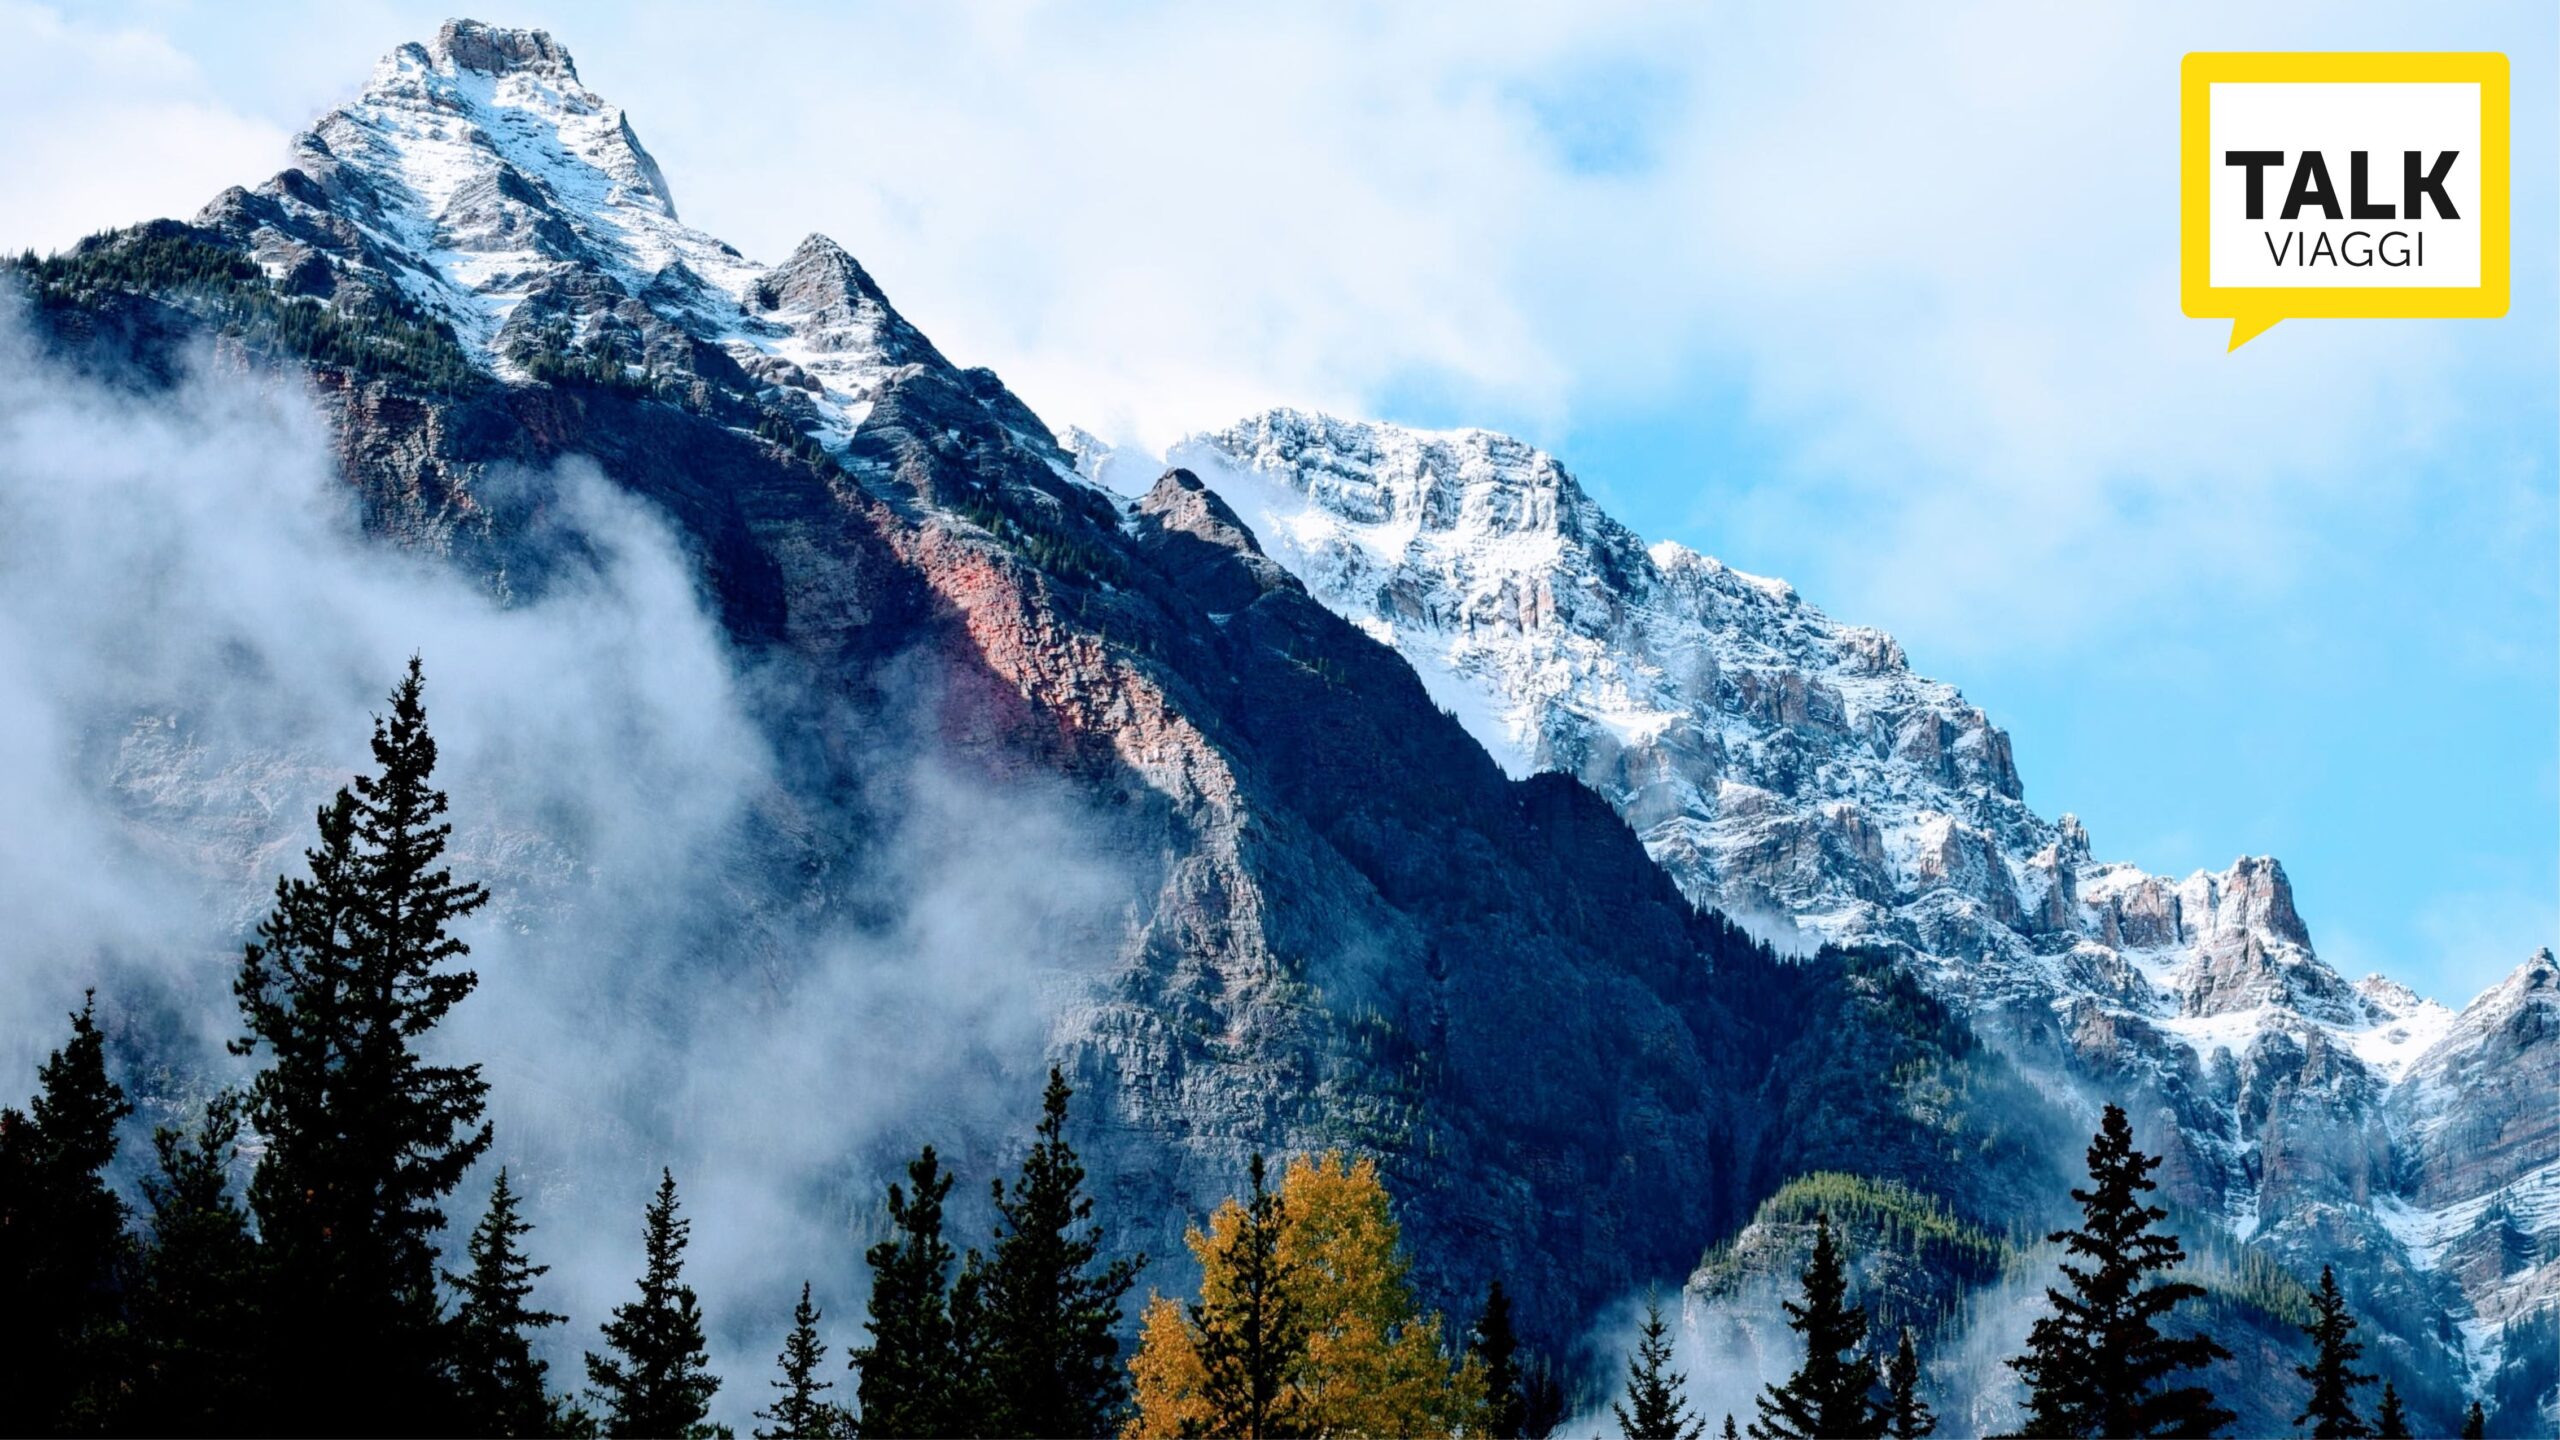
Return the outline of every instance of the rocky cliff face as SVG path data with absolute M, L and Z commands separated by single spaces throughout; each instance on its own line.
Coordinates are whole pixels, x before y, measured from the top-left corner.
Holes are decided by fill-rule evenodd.
M 708 967 L 785 963 L 814 916 L 862 926 L 883 807 L 897 803 L 873 734 L 913 734 L 943 766 L 1070 793 L 1127 889 L 1125 924 L 1079 922 L 1004 983 L 1051 988 L 1056 972 L 1101 978 L 1048 995 L 1049 1052 L 1069 1064 L 1092 1121 L 1087 1154 L 1120 1244 L 1159 1256 L 1156 1283 L 1177 1288 L 1181 1229 L 1238 1185 L 1247 1151 L 1357 1146 L 1381 1157 L 1439 1303 L 1469 1308 L 1494 1274 L 1512 1284 L 1530 1332 L 1562 1345 L 1626 1288 L 1678 1274 L 1780 1177 L 1853 1152 L 1912 1175 L 1978 1156 L 1964 1199 L 1983 1210 L 2051 1192 L 2050 1147 L 2025 1110 L 1940 1102 L 1919 1114 L 1843 1051 L 1997 1096 L 2003 1068 L 1929 1000 L 1828 963 L 1790 966 L 1684 896 L 1608 804 L 1567 775 L 1506 775 L 1398 656 L 1317 602 L 1211 489 L 1177 470 L 1125 501 L 1083 480 L 1042 423 L 991 374 L 948 362 L 845 251 L 819 237 L 769 267 L 685 226 L 636 133 L 547 35 L 459 22 L 388 57 L 365 92 L 301 138 L 294 167 L 199 214 L 93 242 L 22 277 L 57 356 L 151 383 L 208 336 L 227 364 L 289 364 L 309 377 L 369 533 L 447 563 L 510 603 L 539 596 L 576 573 L 527 474 L 578 457 L 668 520 L 697 567 L 785 783 L 758 801 L 722 914 L 692 916 Z M 186 847 L 250 915 L 304 812 L 258 759 L 109 743 L 135 760 L 105 783 L 141 843 Z M 502 896 L 545 895 L 539 871 L 577 872 L 584 859 L 537 814 L 505 837 L 466 825 L 461 844 Z M 123 801 L 212 777 L 184 813 Z M 882 1016 L 844 1013 L 845 1044 L 862 1046 Z M 539 902 L 518 901 L 510 923 L 543 924 Z
M 2421 1363 L 2487 1377 L 2503 1360 L 2491 1334 L 2524 1308 L 2549 1307 L 2547 1258 L 2511 1262 L 2495 1287 L 2420 1234 L 2413 1205 L 2476 1236 L 2497 1195 L 2530 1195 L 2560 1151 L 2547 1127 L 2555 1049 L 2535 1018 L 2541 957 L 2457 1017 L 2380 976 L 2352 985 L 2318 958 L 2281 864 L 2261 856 L 2179 879 L 2099 860 L 2075 817 L 2047 820 L 2028 806 L 2008 737 L 1951 686 L 1914 674 L 1890 635 L 1830 619 L 1783 582 L 1748 575 L 1672 543 L 1648 546 L 1600 510 L 1550 455 L 1488 431 L 1436 433 L 1277 410 L 1184 442 L 1170 454 L 1212 484 L 1314 595 L 1410 661 L 1435 699 L 1514 774 L 1572 773 L 1612 802 L 1689 896 L 1794 942 L 1856 945 L 1895 954 L 2023 1065 L 2065 1093 L 2130 1097 L 2176 1202 L 2300 1267 L 2337 1260 L 2358 1300 L 2386 1313 Z M 2545 1258 L 2560 1242 L 2552 1216 L 2521 1199 L 2497 1212 L 2531 1242 L 2507 1247 Z M 1087 473 L 1108 477 L 1123 460 L 1076 436 Z M 2467 1078 L 2490 1052 L 2506 1078 L 2488 1085 Z
M 2547 1304 L 2550 1133 L 2530 1121 L 2549 983 L 2461 1020 L 2386 984 L 2345 985 L 2318 960 L 2274 861 L 2173 880 L 2094 861 L 2080 826 L 2029 810 L 2006 737 L 1951 687 L 1913 675 L 1890 637 L 1831 621 L 1785 586 L 1625 532 L 1549 458 L 1501 436 L 1436 436 L 1280 413 L 1199 440 L 1128 487 L 1099 486 L 995 375 L 946 360 L 847 252 L 820 236 L 768 267 L 687 226 L 628 118 L 590 90 L 551 37 L 458 21 L 387 58 L 364 93 L 300 139 L 293 168 L 196 216 L 98 241 L 25 277 L 57 354 L 164 380 L 206 335 L 229 360 L 289 364 L 309 376 L 370 533 L 445 562 L 510 602 L 540 595 L 568 570 L 538 494 L 507 478 L 575 456 L 670 520 L 698 571 L 788 782 L 761 800 L 734 914 L 703 921 L 712 957 L 786 949 L 809 914 L 861 921 L 883 787 L 866 736 L 892 723 L 959 768 L 1071 792 L 1128 885 L 1125 924 L 1081 924 L 1055 942 L 1101 979 L 1051 997 L 1049 1042 L 1096 1110 L 1090 1157 L 1124 1244 L 1174 1256 L 1182 1225 L 1236 1185 L 1246 1151 L 1356 1144 L 1382 1157 L 1441 1304 L 1503 1275 L 1535 1332 L 1561 1342 L 1631 1287 L 1682 1273 L 1793 1174 L 1845 1169 L 1923 1189 L 1979 1224 L 2049 1205 L 2082 1090 L 2143 1096 L 2145 1140 L 2170 1152 L 2178 1198 L 2287 1258 L 2341 1257 L 2357 1294 L 2387 1300 L 2411 1364 L 2454 1364 L 2443 1327 L 2483 1372 L 2503 1362 L 2492 1331 Z M 187 807 L 126 806 L 142 842 L 186 851 L 251 914 L 298 811 L 259 786 L 192 783 L 245 759 L 153 744 L 152 719 L 114 741 L 118 795 L 191 794 Z M 502 893 L 578 864 L 537 818 L 473 845 Z M 1706 905 L 1796 949 L 1833 941 L 1873 954 L 1785 964 Z M 2492 1155 L 2465 1129 L 2488 1069 L 2507 1077 Z M 844 1014 L 850 1044 L 879 1018 Z M 2493 1231 L 2501 1259 L 2465 1259 Z

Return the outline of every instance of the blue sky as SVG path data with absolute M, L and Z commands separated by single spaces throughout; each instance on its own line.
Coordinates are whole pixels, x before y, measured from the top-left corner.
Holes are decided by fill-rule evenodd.
M 1633 527 L 1790 580 L 1836 615 L 1894 630 L 1920 669 L 1958 683 L 2012 732 L 2032 803 L 2084 817 L 2100 854 L 2175 873 L 2262 851 L 2284 859 L 2320 949 L 2350 973 L 2387 968 L 2457 1003 L 2560 932 L 2560 249 L 2553 119 L 2560 11 L 2546 5 L 1729 7 L 1421 7 L 839 6 L 520 4 L 478 18 L 551 27 L 662 160 L 686 218 L 768 259 L 814 228 L 842 240 L 955 359 L 996 366 L 1048 420 L 1154 445 L 1274 402 L 1519 432 L 1553 449 Z M 2501 322 L 2290 322 L 2226 356 L 2223 325 L 2177 313 L 2175 167 L 2177 60 L 2193 49 L 2497 49 L 2515 80 L 2515 307 Z M 65 11 L 0 1 L 0 244 L 52 246 L 96 227 L 193 209 L 222 185 L 272 174 L 290 133 L 444 8 L 367 2 L 235 10 L 163 0 Z

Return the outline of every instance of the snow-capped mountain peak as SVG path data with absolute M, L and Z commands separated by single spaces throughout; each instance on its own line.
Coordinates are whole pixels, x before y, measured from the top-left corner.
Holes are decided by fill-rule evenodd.
M 1561 769 L 1608 797 L 1692 898 L 1788 934 L 1898 954 L 1990 1037 L 2055 1073 L 2055 1084 L 2143 1096 L 2185 1204 L 2226 1216 L 2234 1234 L 2320 1258 L 2344 1236 L 2388 1248 L 2391 1137 L 2414 1122 L 2393 1119 L 2498 1026 L 2480 1015 L 2508 990 L 2536 996 L 2533 966 L 2460 1017 L 2390 980 L 2351 984 L 2318 956 L 2282 864 L 2258 855 L 2177 879 L 2097 858 L 2077 818 L 2045 819 L 2028 806 L 2007 736 L 1954 687 L 1916 674 L 1892 636 L 1830 618 L 1784 581 L 1750 575 L 1674 542 L 1645 543 L 1605 513 L 1551 455 L 1487 430 L 1435 432 L 1276 409 L 1177 444 L 1164 459 L 1197 473 L 1318 599 L 1406 657 L 1431 693 L 1513 774 Z M 1117 486 L 1154 468 L 1079 435 L 1075 451 L 1087 475 Z
M 332 111 L 296 141 L 296 164 L 325 188 L 341 177 L 372 192 L 357 218 L 381 242 L 429 264 L 405 280 L 412 297 L 453 320 L 461 333 L 485 341 L 499 333 L 518 302 L 544 273 L 566 264 L 608 269 L 627 279 L 652 277 L 672 263 L 736 283 L 746 267 L 727 247 L 680 226 L 668 182 L 621 110 L 584 86 L 567 51 L 543 31 L 506 29 L 455 19 L 430 42 L 404 44 L 384 59 L 360 97 Z
M 883 378 L 907 365 L 950 366 L 843 247 L 814 234 L 779 266 L 769 267 L 679 220 L 671 188 L 623 110 L 586 85 L 567 49 L 545 32 L 449 20 L 431 41 L 406 44 L 387 55 L 362 93 L 297 137 L 293 167 L 255 191 L 226 191 L 198 222 L 246 236 L 260 264 L 286 291 L 443 324 L 479 368 L 511 380 L 568 372 L 602 381 L 744 395 L 826 448 L 837 449 L 867 419 Z

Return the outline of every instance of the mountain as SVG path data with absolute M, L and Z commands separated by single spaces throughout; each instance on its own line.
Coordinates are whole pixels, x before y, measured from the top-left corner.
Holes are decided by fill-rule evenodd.
M 1845 945 L 1894 956 L 2032 1077 L 2080 1101 L 2135 1095 L 2173 1203 L 2306 1273 L 2337 1262 L 2357 1303 L 2389 1317 L 2414 1365 L 2487 1383 L 2514 1356 L 2500 1330 L 2554 1308 L 2560 1217 L 2536 1200 L 2560 1180 L 2546 950 L 2458 1015 L 2381 976 L 2351 983 L 2318 958 L 2281 863 L 2263 856 L 2177 879 L 2098 859 L 2075 816 L 2047 820 L 2028 806 L 2009 737 L 1952 686 L 1916 675 L 1890 635 L 1830 619 L 1784 582 L 1749 575 L 1669 541 L 1649 546 L 1602 511 L 1552 456 L 1490 431 L 1428 432 L 1278 409 L 1179 443 L 1166 456 L 1213 487 L 1315 597 L 1408 660 L 1434 698 L 1513 774 L 1570 773 L 1610 801 L 1688 896 L 1794 948 Z M 1074 436 L 1086 473 L 1115 480 L 1129 459 Z M 2518 1235 L 2495 1264 L 2478 1258 L 2499 1225 Z
M 364 535 L 517 615 L 592 590 L 598 541 L 554 476 L 582 465 L 673 534 L 769 770 L 678 875 L 614 879 L 673 809 L 598 828 L 574 790 L 536 804 L 457 776 L 457 850 L 500 895 L 506 954 L 591 974 L 562 1023 L 612 1042 L 612 1069 L 529 1066 L 549 1087 L 500 1145 L 542 1145 L 534 1207 L 571 1204 L 601 1168 L 737 1126 L 771 1165 L 814 1129 L 688 1107 L 688 1073 L 782 1027 L 817 1056 L 807 1084 L 753 1089 L 753 1109 L 877 1106 L 895 1119 L 755 1192 L 746 1214 L 809 1211 L 854 1230 L 901 1147 L 932 1138 L 984 1175 L 1009 1142 L 977 1091 L 1030 1093 L 1044 1058 L 1068 1067 L 1115 1245 L 1157 1256 L 1148 1283 L 1178 1290 L 1182 1228 L 1239 1185 L 1247 1153 L 1354 1145 L 1380 1157 L 1434 1304 L 1464 1314 L 1499 1276 L 1539 1344 L 1568 1350 L 1627 1293 L 1690 1273 L 1802 1175 L 1847 1172 L 1982 1234 L 2053 1219 L 2096 1095 L 2136 1096 L 2183 1208 L 2293 1267 L 2335 1257 L 2405 1370 L 2540 1404 L 2528 1332 L 2550 1309 L 2548 956 L 2456 1018 L 2384 982 L 2349 986 L 2319 961 L 2272 860 L 2174 882 L 2094 862 L 2078 825 L 2027 810 L 2006 737 L 1951 688 L 1915 677 L 1889 637 L 1832 623 L 1790 590 L 1617 527 L 1548 456 L 1481 431 L 1446 437 L 1280 412 L 1187 444 L 1164 470 L 1051 431 L 994 373 L 947 360 L 845 250 L 821 236 L 767 266 L 688 226 L 635 129 L 547 34 L 460 21 L 387 57 L 363 92 L 298 138 L 290 169 L 205 207 L 14 268 L 47 356 L 115 387 L 171 396 L 201 370 L 298 376 L 326 420 L 331 461 Z M 188 932 L 204 966 L 220 966 L 331 777 L 292 735 L 192 723 L 212 690 L 266 685 L 291 626 L 207 648 L 208 672 L 67 716 L 83 813 L 213 897 Z M 963 775 L 997 812 L 1061 814 L 1052 852 L 945 860 L 932 832 L 941 775 Z M 915 943 L 919 863 L 978 911 L 1034 892 L 1028 918 L 969 966 Z M 918 1024 L 912 997 L 941 988 L 1037 1005 L 1030 1044 L 1000 1024 Z M 170 1071 L 226 1023 L 217 983 L 158 996 Z M 1042 875 L 1088 865 L 1107 877 L 1069 908 L 1037 898 Z M 2404 1386 L 2425 1418 L 2450 1421 L 2450 1396 Z M 430 652 L 431 678 L 474 660 Z
M 753 1092 L 753 1105 L 904 1104 L 873 1153 L 813 1157 L 815 1201 L 779 1183 L 759 1204 L 834 1207 L 831 1234 L 861 1220 L 901 1142 L 936 1138 L 983 1174 L 1006 1145 L 979 1072 L 1007 1071 L 1017 1112 L 1044 1053 L 1067 1064 L 1093 1125 L 1084 1143 L 1122 1246 L 1158 1256 L 1150 1282 L 1179 1289 L 1182 1228 L 1240 1185 L 1247 1153 L 1355 1145 L 1381 1158 L 1439 1304 L 1469 1311 L 1497 1274 L 1520 1295 L 1523 1329 L 1558 1348 L 1629 1288 L 1678 1273 L 1784 1176 L 1861 1153 L 1905 1179 L 1979 1156 L 1959 1189 L 1976 1210 L 2013 1209 L 2055 1192 L 2051 1142 L 2029 1109 L 2002 1114 L 2000 1067 L 1930 1000 L 1836 960 L 1792 965 L 1685 898 L 1606 803 L 1565 775 L 1507 776 L 1395 655 L 1316 602 L 1194 478 L 1168 473 L 1132 504 L 1094 486 L 996 375 L 947 361 L 842 249 L 817 236 L 769 267 L 685 226 L 637 134 L 548 35 L 459 21 L 387 58 L 365 91 L 298 140 L 293 167 L 182 222 L 155 222 L 22 267 L 34 327 L 57 362 L 124 387 L 177 387 L 192 365 L 304 376 L 364 533 L 518 609 L 591 590 L 598 548 L 555 474 L 574 461 L 669 525 L 695 575 L 775 778 L 675 874 L 625 884 L 633 836 L 588 825 L 589 796 L 532 804 L 458 774 L 459 851 L 494 888 L 525 962 L 605 977 L 572 992 L 579 1045 L 622 1034 L 603 1073 L 522 1059 L 551 1089 L 532 1127 L 564 1179 L 737 1121 L 687 1108 L 687 1067 L 715 1065 L 730 1033 L 793 1026 L 799 1044 L 914 1058 L 880 1079 L 891 1098 Z M 329 778 L 310 756 L 194 722 L 207 688 L 259 686 L 294 644 L 291 629 L 207 644 L 212 674 L 73 714 L 82 802 L 133 847 L 186 860 L 180 884 L 218 897 L 195 940 L 206 968 L 235 946 Z M 943 978 L 894 953 L 918 929 L 905 868 L 938 788 L 917 775 L 964 775 L 1002 810 L 1063 809 L 1061 854 L 963 857 L 1020 886 L 1084 865 L 1108 879 L 1055 920 L 1037 903 L 1011 953 Z M 1045 1035 L 1027 1056 L 1001 1025 L 909 1038 L 913 996 L 946 984 L 1037 999 Z M 1962 1079 L 1985 1100 L 1898 1125 L 1876 1067 Z M 887 1005 L 811 1021 L 848 949 L 877 954 Z M 218 982 L 161 997 L 177 1032 L 222 1030 Z M 758 983 L 745 1020 L 703 1013 Z M 429 675 L 469 670 L 475 656 L 429 654 Z

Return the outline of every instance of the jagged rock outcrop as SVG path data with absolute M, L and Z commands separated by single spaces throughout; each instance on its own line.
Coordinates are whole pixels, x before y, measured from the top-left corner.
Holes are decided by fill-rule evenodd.
M 165 379 L 197 337 L 308 370 L 369 531 L 517 597 L 540 594 L 560 568 L 535 495 L 498 478 L 578 455 L 673 523 L 765 709 L 756 719 L 799 770 L 751 828 L 766 883 L 741 890 L 735 946 L 787 944 L 772 915 L 859 908 L 843 879 L 863 858 L 861 733 L 889 710 L 957 764 L 1070 789 L 1131 881 L 1126 925 L 1061 939 L 1099 954 L 1109 982 L 1060 999 L 1051 1040 L 1103 1122 L 1089 1158 L 1128 1244 L 1178 1256 L 1180 1228 L 1234 1186 L 1246 1150 L 1355 1144 L 1382 1157 L 1442 1304 L 1502 1274 L 1534 1329 L 1561 1341 L 1636 1282 L 1675 1275 L 1794 1173 L 1850 1165 L 1934 1192 L 1967 1216 L 2032 1215 L 2056 1193 L 2056 1110 L 2085 1084 L 2132 1096 L 2177 1198 L 2291 1262 L 2336 1258 L 2411 1364 L 2450 1363 L 2448 1324 L 2487 1385 L 2505 1325 L 2548 1309 L 2551 1132 L 2526 1113 L 2549 1091 L 2548 956 L 2461 1020 L 2386 986 L 2347 987 L 2320 962 L 2274 861 L 2173 880 L 2094 860 L 2084 830 L 2030 810 L 2007 736 L 1952 687 L 1915 675 L 1890 636 L 1830 620 L 1789 587 L 1619 527 L 1546 455 L 1483 431 L 1439 436 L 1279 411 L 1186 445 L 1124 496 L 1100 487 L 993 373 L 952 365 L 841 247 L 815 236 L 770 268 L 683 224 L 657 164 L 551 37 L 459 21 L 387 58 L 364 93 L 301 137 L 291 170 L 174 223 L 95 243 L 47 280 L 39 321 L 64 353 L 106 349 Z M 146 723 L 119 750 L 136 822 L 253 894 L 271 877 L 293 805 L 182 781 L 208 761 Z M 1703 904 L 1801 949 L 1828 940 L 1892 958 L 1780 965 Z M 575 860 L 528 833 L 482 850 L 567 870 Z M 115 259 L 149 250 L 195 278 L 156 286 Z
M 522 479 L 575 456 L 668 519 L 695 564 L 790 783 L 759 801 L 729 911 L 705 924 L 705 964 L 775 960 L 813 916 L 863 923 L 862 865 L 877 833 L 869 731 L 912 733 L 944 765 L 1071 793 L 1127 890 L 1124 922 L 1064 933 L 1039 972 L 1102 976 L 1054 997 L 1049 1049 L 1074 1071 L 1115 1245 L 1158 1255 L 1157 1284 L 1178 1289 L 1182 1230 L 1238 1185 L 1247 1151 L 1355 1146 L 1381 1159 L 1439 1304 L 1471 1307 L 1493 1274 L 1520 1294 L 1524 1327 L 1561 1346 L 1625 1288 L 1673 1275 L 1810 1155 L 1856 1153 L 1915 1174 L 1973 1155 L 1968 1204 L 2014 1208 L 2053 1188 L 2032 1104 L 1978 1117 L 1961 1101 L 1868 1127 L 1848 1119 L 1904 1101 L 1844 1054 L 1997 1093 L 1997 1063 L 1919 996 L 1866 1033 L 1873 995 L 1834 964 L 1788 965 L 1685 897 L 1609 804 L 1561 774 L 1506 775 L 1397 655 L 1319 603 L 1207 486 L 1177 470 L 1131 504 L 1081 480 L 1043 424 L 988 371 L 957 368 L 905 320 L 850 255 L 819 237 L 769 268 L 684 225 L 629 125 L 546 35 L 460 23 L 389 57 L 362 96 L 319 121 L 283 176 L 221 197 L 197 218 L 102 240 L 39 274 L 41 322 L 64 354 L 108 350 L 162 377 L 207 333 L 235 360 L 291 360 L 306 369 L 371 534 L 454 565 L 498 596 L 535 597 L 576 566 L 544 523 L 545 492 Z M 134 817 L 197 849 L 250 914 L 303 810 L 221 787 L 201 805 Z M 518 835 L 461 837 L 524 924 L 539 918 L 535 869 L 574 870 L 579 858 L 529 816 Z M 126 782 L 147 791 L 177 762 L 137 741 Z M 1771 693 L 1778 713 L 1831 714 L 1836 696 Z M 162 269 L 219 283 L 153 285 Z
M 2422 1364 L 2459 1367 L 2441 1339 L 2475 1302 L 2447 1295 L 2431 1249 L 2393 1241 L 2388 1208 L 2437 1184 L 2486 1193 L 2411 1130 L 2412 1096 L 2445 1088 L 2410 1068 L 2451 1016 L 2396 985 L 2352 986 L 2318 957 L 2281 864 L 2264 856 L 2176 880 L 2097 860 L 2077 819 L 2045 820 L 2028 807 L 2007 736 L 1951 687 L 1914 675 L 1890 636 L 1831 620 L 1782 582 L 1749 576 L 1672 543 L 1648 546 L 1601 511 L 1552 457 L 1488 431 L 1427 432 L 1276 410 L 1173 447 L 1314 594 L 1407 657 L 1434 695 L 1516 774 L 1560 769 L 1608 796 L 1692 897 L 1798 934 L 1895 952 L 2027 1066 L 2063 1088 L 2092 1086 L 2135 1104 L 2174 1199 L 2300 1267 L 2338 1261 L 2358 1298 L 2386 1299 L 2400 1340 Z M 2511 1145 L 2536 1163 L 2560 1159 L 2560 1140 L 2526 1130 Z M 1078 463 L 1097 476 L 1114 464 L 1105 448 L 1085 443 Z

